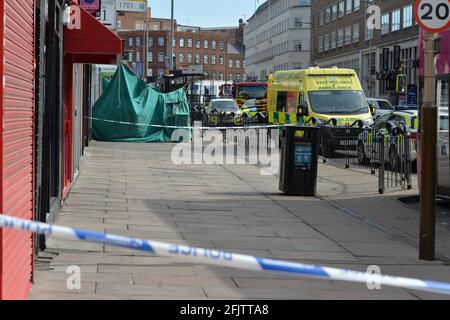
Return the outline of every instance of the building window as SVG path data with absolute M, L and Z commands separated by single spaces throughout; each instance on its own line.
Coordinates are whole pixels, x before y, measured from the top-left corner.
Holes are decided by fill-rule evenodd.
M 136 53 L 136 62 L 141 62 L 141 53 L 142 52 L 138 51 Z
M 204 49 L 208 49 L 209 47 L 209 41 L 208 40 L 204 40 Z
M 365 31 L 365 39 L 366 41 L 371 40 L 373 39 L 374 31 L 374 29 L 369 29 L 368 26 L 366 26 Z
M 233 60 L 231 59 L 229 59 L 229 63 L 228 67 L 231 68 L 233 68 L 234 64 Z
M 193 46 L 193 40 L 192 39 L 188 39 L 188 48 L 192 48 Z
M 201 58 L 199 53 L 196 53 L 195 58 L 195 62 L 198 66 L 201 62 Z
M 354 0 L 353 3 L 354 3 L 353 8 L 354 6 L 354 11 L 358 11 L 360 8 L 360 0 Z
M 324 18 L 324 23 L 326 24 L 330 22 L 331 16 L 331 7 L 329 7 L 325 9 Z
M 134 52 L 130 51 L 128 53 L 128 61 L 131 62 L 133 61 L 133 53 Z
M 174 37 L 172 42 L 172 46 L 175 48 L 177 45 L 177 41 L 175 37 Z
M 412 26 L 413 24 L 413 7 L 414 6 L 411 5 L 403 7 L 403 28 L 407 28 Z
M 236 60 L 236 68 L 241 68 L 241 64 L 240 60 Z
M 294 50 L 297 51 L 302 51 L 302 44 L 301 40 L 294 40 Z
M 179 44 L 180 48 L 184 48 L 185 43 L 183 42 L 185 42 L 184 38 L 180 38 L 179 40 Z
M 323 36 L 319 36 L 318 39 L 318 52 L 321 53 L 323 52 Z
M 322 9 L 319 13 L 319 26 L 322 26 L 324 23 L 324 12 Z
M 221 56 L 220 55 L 219 60 L 220 65 L 224 65 L 224 58 L 225 57 Z
M 219 78 L 219 80 L 223 81 L 224 77 L 224 74 L 222 73 L 220 73 Z
M 355 43 L 359 42 L 359 23 L 357 23 L 353 25 L 353 43 Z
M 214 40 L 212 40 L 211 43 L 211 48 L 212 50 L 216 50 L 217 46 L 217 42 Z
M 153 52 L 148 52 L 147 55 L 147 62 L 153 62 Z
M 351 44 L 352 42 L 352 26 L 349 26 L 345 27 L 345 45 Z
M 187 57 L 188 61 L 188 64 L 192 64 L 193 62 L 193 57 L 192 53 L 188 53 Z
M 163 37 L 158 37 L 158 46 L 164 46 L 165 44 L 165 38 Z
M 330 37 L 330 49 L 335 49 L 336 47 L 336 31 L 332 31 L 334 32 L 331 32 Z
M 128 40 L 128 45 L 129 47 L 133 47 L 134 42 L 134 38 L 133 37 L 129 37 Z
M 345 14 L 345 1 L 343 0 L 339 2 L 338 7 L 338 18 L 340 18 L 344 16 Z
M 383 15 L 382 14 L 381 21 L 381 34 L 383 35 L 389 33 L 390 15 L 391 14 L 387 13 Z
M 328 51 L 329 50 L 329 46 L 330 42 L 329 39 L 329 34 L 325 34 L 327 35 L 324 35 L 324 51 Z
M 201 42 L 198 38 L 196 41 L 196 43 L 195 47 L 198 49 L 202 48 L 201 47 Z
M 216 65 L 216 55 L 212 55 L 211 58 L 211 63 L 212 65 Z
M 392 12 L 392 24 L 391 31 L 394 32 L 400 30 L 400 13 L 400 9 L 399 9 Z
M 346 0 L 346 14 L 351 14 L 353 9 L 353 0 Z
M 302 27 L 302 22 L 301 18 L 295 18 L 295 28 L 299 29 L 300 28 Z
M 209 62 L 209 57 L 208 59 L 209 56 L 208 55 L 204 55 L 204 62 L 203 60 L 204 64 L 208 64 Z
M 158 76 L 160 76 L 164 75 L 164 69 L 160 68 L 158 70 Z
M 153 45 L 153 37 L 148 37 L 147 47 L 148 45 L 148 47 L 152 47 Z
M 184 53 L 180 53 L 179 56 L 179 63 L 184 63 Z
M 232 81 L 233 81 L 233 74 L 231 74 L 233 73 L 229 74 L 229 80 Z
M 136 37 L 136 46 L 139 47 L 141 46 L 141 37 Z
M 337 18 L 337 4 L 333 4 L 335 5 L 332 5 L 331 10 L 331 21 L 335 21 Z
M 225 47 L 224 46 L 224 41 L 220 41 L 219 44 L 220 51 L 221 49 L 222 51 Z
M 158 62 L 164 62 L 164 52 L 158 52 Z
M 344 42 L 344 29 L 339 29 L 337 32 L 337 47 L 339 47 L 343 46 Z
M 153 76 L 153 69 L 149 68 L 147 70 L 147 77 L 149 77 Z

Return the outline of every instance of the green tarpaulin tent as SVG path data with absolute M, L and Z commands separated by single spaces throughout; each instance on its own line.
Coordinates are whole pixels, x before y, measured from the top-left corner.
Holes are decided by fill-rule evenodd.
M 93 120 L 92 126 L 94 139 L 103 141 L 120 142 L 172 142 L 172 135 L 175 129 L 166 126 L 186 127 L 190 125 L 188 101 L 184 90 L 180 89 L 166 94 L 160 93 L 149 87 L 147 83 L 142 80 L 125 64 L 120 64 L 115 74 L 99 99 L 92 108 Z M 190 139 L 190 131 L 186 129 L 183 135 L 186 139 Z

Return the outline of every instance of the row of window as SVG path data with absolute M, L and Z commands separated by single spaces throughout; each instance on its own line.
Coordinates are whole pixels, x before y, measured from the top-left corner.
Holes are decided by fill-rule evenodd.
M 288 18 L 281 22 L 271 26 L 270 30 L 266 30 L 258 34 L 254 37 L 250 38 L 246 41 L 248 46 L 250 47 L 274 37 L 275 37 L 293 28 L 295 29 L 299 29 L 303 27 L 303 22 L 301 18 L 294 18 L 294 23 L 292 27 L 290 23 L 292 21 Z
M 180 53 L 178 63 L 185 63 L 192 64 L 195 60 L 195 64 L 202 64 L 201 55 L 197 53 L 195 56 L 191 53 L 188 53 L 186 57 L 184 53 Z M 141 52 L 137 52 L 129 51 L 128 54 L 128 61 L 133 62 L 141 62 Z M 208 64 L 217 65 L 217 55 L 203 55 L 203 64 Z M 241 60 L 237 60 L 229 59 L 228 62 L 228 68 L 240 68 L 244 64 Z M 158 52 L 157 61 L 162 63 L 165 62 L 165 52 Z M 154 61 L 153 52 L 148 52 L 146 61 L 150 63 Z M 224 56 L 219 56 L 218 61 L 220 65 L 224 65 Z
M 181 63 L 185 63 L 192 64 L 195 60 L 195 64 L 202 64 L 201 58 L 202 58 L 200 54 L 198 53 L 197 52 L 194 56 L 192 53 L 188 53 L 186 56 L 185 53 L 180 53 L 178 62 Z M 208 64 L 217 65 L 217 59 L 220 65 L 224 65 L 224 56 L 220 55 L 218 60 L 216 55 L 203 55 L 203 64 Z M 242 64 L 241 65 L 241 60 L 237 60 L 229 59 L 228 62 L 228 67 L 231 68 L 241 68 Z
M 203 49 L 209 49 L 210 43 L 211 43 L 211 47 L 212 51 L 217 49 L 217 47 L 221 50 L 225 50 L 225 43 L 224 41 L 220 41 L 212 40 L 211 41 L 207 40 L 203 40 Z M 178 41 L 178 46 L 183 49 L 186 45 L 189 48 L 193 48 L 194 44 L 194 42 L 192 38 L 188 38 L 187 41 L 183 38 L 179 38 Z M 202 41 L 200 39 L 196 39 L 195 42 L 195 48 L 200 49 L 202 45 Z M 177 47 L 177 40 L 175 37 L 173 40 L 173 47 Z M 216 45 L 219 44 L 219 46 Z
M 358 43 L 360 35 L 360 28 L 359 23 L 358 23 L 339 29 L 330 33 L 318 37 L 318 51 L 319 53 L 323 52 L 354 43 Z
M 247 64 L 255 64 L 268 59 L 272 58 L 272 57 L 281 55 L 291 51 L 303 51 L 302 40 L 287 40 L 262 51 L 258 51 L 256 54 L 246 58 Z
M 320 26 L 327 24 L 336 20 L 359 10 L 361 6 L 361 0 L 342 0 L 322 10 L 318 13 L 318 17 L 319 25 Z
M 137 47 L 141 47 L 142 44 L 141 39 L 143 39 L 139 36 L 135 37 L 128 37 L 128 45 L 129 47 L 133 47 L 135 42 L 136 46 Z M 157 37 L 157 45 L 161 47 L 164 47 L 166 42 L 165 37 L 161 36 L 163 37 Z M 148 37 L 147 42 L 147 46 L 152 48 L 154 41 L 153 37 Z
M 136 52 L 132 51 L 128 51 L 127 53 L 129 62 L 140 62 L 142 61 L 141 56 L 141 52 L 139 51 Z M 165 53 L 161 51 L 159 53 L 158 51 L 157 62 L 164 63 L 165 61 Z M 153 52 L 148 52 L 147 55 L 148 62 L 153 62 Z
M 208 70 L 204 70 L 204 74 L 206 75 L 206 79 L 211 79 L 223 81 L 225 80 L 224 74 L 222 73 L 214 73 L 210 74 Z M 229 75 L 228 73 L 228 80 L 231 81 L 240 81 L 241 79 L 245 79 L 245 75 L 237 74 L 230 73 Z
M 408 5 L 401 9 L 397 9 L 393 11 L 386 13 L 381 16 L 381 34 L 383 35 L 392 32 L 398 31 L 402 28 L 407 28 L 412 27 L 414 23 L 413 12 L 413 5 Z
M 211 43 L 211 49 L 216 51 L 217 47 L 221 50 L 225 50 L 225 42 L 221 41 L 211 40 L 211 42 L 209 40 L 203 40 L 203 48 L 208 50 L 210 43 Z M 140 35 L 136 37 L 128 37 L 128 47 L 133 47 L 135 43 L 137 47 L 141 47 L 142 43 Z M 193 39 L 189 38 L 186 44 L 185 38 L 179 38 L 179 48 L 183 48 L 187 45 L 188 48 L 193 48 L 194 44 Z M 157 45 L 162 47 L 165 46 L 166 41 L 165 37 L 157 37 Z M 148 37 L 147 44 L 148 47 L 152 47 L 154 43 L 153 37 Z M 201 49 L 202 45 L 202 41 L 198 39 L 195 42 L 195 48 Z M 177 40 L 178 39 L 174 38 L 173 45 L 175 48 L 177 45 Z
M 271 4 L 269 10 L 266 10 L 266 12 L 256 17 L 254 23 L 249 24 L 250 32 L 252 29 L 256 29 L 260 26 L 275 18 L 284 12 L 289 8 L 293 6 L 293 4 L 294 0 L 280 0 L 275 4 Z

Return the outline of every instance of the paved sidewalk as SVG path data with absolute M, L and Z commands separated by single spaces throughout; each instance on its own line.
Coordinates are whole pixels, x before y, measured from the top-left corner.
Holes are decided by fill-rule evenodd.
M 77 181 L 58 219 L 57 224 L 186 245 L 220 249 L 270 258 L 275 258 L 364 271 L 371 264 L 379 265 L 384 274 L 408 276 L 450 282 L 450 267 L 441 261 L 425 262 L 417 260 L 417 249 L 403 238 L 380 228 L 379 220 L 398 208 L 396 202 L 385 200 L 392 196 L 377 196 L 377 188 L 364 188 L 345 183 L 345 176 L 353 173 L 321 164 L 318 188 L 322 197 L 309 199 L 283 196 L 278 190 L 278 179 L 273 176 L 261 176 L 258 167 L 246 165 L 193 165 L 175 166 L 170 159 L 171 145 L 162 144 L 106 143 L 94 142 Z M 412 299 L 447 298 L 439 295 L 386 287 L 379 291 L 369 291 L 363 284 L 301 279 L 290 276 L 245 271 L 184 263 L 171 258 L 150 257 L 138 252 L 101 245 L 59 240 L 50 237 L 47 250 L 39 260 L 30 299 L 291 299 Z M 82 270 L 82 290 L 71 291 L 66 288 L 67 266 L 78 265 Z M 396 224 L 401 225 L 403 213 L 394 212 Z M 366 212 L 374 221 L 362 218 L 360 211 Z M 383 216 L 370 209 L 375 205 L 383 212 Z

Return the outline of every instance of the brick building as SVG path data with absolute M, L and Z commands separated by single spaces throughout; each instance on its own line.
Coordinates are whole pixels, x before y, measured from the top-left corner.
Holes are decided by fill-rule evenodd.
M 169 32 L 165 30 L 161 30 L 157 31 L 148 31 L 147 33 L 143 31 L 126 31 L 118 32 L 123 41 L 124 54 L 128 61 L 131 68 L 142 78 L 156 76 L 164 74 L 166 72 L 168 64 L 168 46 Z M 147 44 L 144 42 L 146 34 L 148 37 Z
M 242 40 L 238 36 L 240 28 L 223 28 L 205 29 L 196 27 L 178 26 L 174 38 L 174 49 L 177 67 L 185 69 L 194 66 L 201 66 L 208 79 L 231 81 L 243 79 L 245 73 L 244 58 L 244 48 L 242 44 Z
M 357 71 L 367 95 L 393 98 L 393 93 L 388 84 L 399 66 L 399 61 L 405 62 L 405 71 L 408 76 L 408 83 L 413 85 L 417 83 L 417 76 L 418 42 L 419 30 L 414 20 L 413 13 L 414 0 L 394 0 L 390 1 L 372 0 L 313 0 L 311 8 L 311 14 L 313 18 L 313 24 L 311 40 L 311 60 L 313 64 L 320 66 L 333 66 L 353 68 Z M 369 16 L 366 12 L 370 5 L 378 5 L 381 10 L 381 29 L 370 30 L 367 26 L 366 22 Z
M 193 67 L 202 69 L 209 79 L 230 81 L 243 79 L 245 73 L 244 52 L 242 33 L 243 23 L 240 27 L 228 28 L 215 28 L 205 29 L 196 27 L 177 25 L 173 41 L 175 59 L 177 68 L 189 69 Z M 170 20 L 151 18 L 149 22 L 149 30 L 120 31 L 119 34 L 124 43 L 124 51 L 133 70 L 143 78 L 165 74 L 169 66 Z M 148 39 L 147 45 L 148 53 L 146 57 L 146 45 L 144 40 L 147 33 Z

